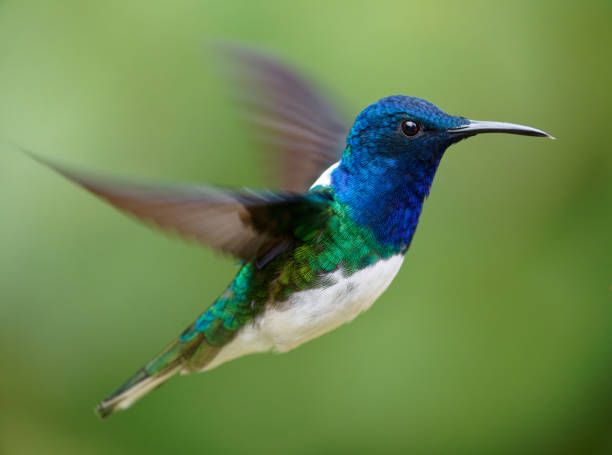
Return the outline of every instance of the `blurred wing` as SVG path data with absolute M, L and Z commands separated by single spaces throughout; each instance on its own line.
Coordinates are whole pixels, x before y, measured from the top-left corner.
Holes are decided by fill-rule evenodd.
M 340 159 L 345 146 L 345 139 L 349 129 L 336 112 L 313 86 L 289 67 L 267 54 L 251 51 L 234 45 L 222 45 L 221 49 L 224 56 L 229 60 L 230 68 L 229 78 L 233 83 L 233 95 L 244 104 L 249 122 L 256 126 L 259 132 L 258 137 L 263 148 L 269 153 L 271 165 L 276 173 L 276 182 L 285 190 L 298 192 L 305 191 L 324 170 Z
M 256 260 L 261 267 L 293 241 L 312 231 L 322 228 L 329 210 L 329 201 L 311 194 L 301 195 L 290 193 L 257 192 L 248 190 L 234 191 L 210 187 L 203 185 L 134 183 L 126 180 L 101 177 L 90 173 L 78 172 L 59 165 L 38 159 L 69 179 L 105 200 L 116 208 L 145 222 L 151 223 L 168 232 L 173 232 L 186 239 L 191 239 L 244 260 Z

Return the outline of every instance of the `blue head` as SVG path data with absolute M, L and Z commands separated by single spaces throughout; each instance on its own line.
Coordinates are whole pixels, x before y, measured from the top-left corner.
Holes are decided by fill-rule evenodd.
M 353 220 L 362 225 L 370 227 L 380 243 L 396 247 L 400 251 L 407 249 L 416 228 L 424 199 L 428 194 L 439 163 L 447 148 L 465 137 L 484 132 L 506 132 L 525 135 L 548 136 L 547 134 L 535 129 L 518 125 L 496 122 L 480 122 L 446 114 L 433 104 L 420 98 L 404 96 L 390 96 L 369 106 L 359 114 L 347 138 L 347 145 L 340 164 L 332 174 L 332 184 L 340 201 L 348 206 Z

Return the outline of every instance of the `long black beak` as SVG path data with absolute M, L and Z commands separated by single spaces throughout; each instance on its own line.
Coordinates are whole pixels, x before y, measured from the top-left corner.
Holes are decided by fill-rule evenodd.
M 502 122 L 482 121 L 469 120 L 468 124 L 446 130 L 450 133 L 465 136 L 470 136 L 481 133 L 507 133 L 521 135 L 540 137 L 547 137 L 552 139 L 556 139 L 547 133 L 538 129 L 522 125 Z

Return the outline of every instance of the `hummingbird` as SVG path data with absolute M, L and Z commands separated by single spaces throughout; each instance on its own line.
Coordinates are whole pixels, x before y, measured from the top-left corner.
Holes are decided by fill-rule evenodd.
M 448 146 L 480 133 L 504 133 L 553 138 L 541 130 L 517 124 L 474 120 L 448 114 L 424 99 L 402 95 L 388 96 L 364 108 L 349 128 L 336 109 L 314 84 L 277 58 L 264 53 L 230 46 L 225 53 L 232 68 L 233 93 L 246 105 L 247 118 L 254 126 L 253 135 L 268 153 L 269 168 L 275 168 L 279 190 L 228 189 L 200 184 L 152 183 L 99 175 L 36 158 L 128 215 L 231 256 L 241 261 L 235 278 L 212 304 L 171 343 L 95 408 L 101 418 L 126 408 L 176 374 L 208 371 L 228 361 L 248 354 L 271 351 L 284 353 L 351 320 L 371 306 L 387 288 L 399 270 L 413 238 L 423 206 L 439 164 Z

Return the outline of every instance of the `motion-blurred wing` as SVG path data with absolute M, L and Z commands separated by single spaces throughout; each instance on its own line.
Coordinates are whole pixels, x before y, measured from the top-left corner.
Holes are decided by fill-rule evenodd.
M 193 184 L 163 184 L 137 183 L 115 178 L 106 178 L 80 171 L 76 171 L 39 159 L 64 176 L 105 200 L 118 209 L 143 221 L 154 224 L 168 232 L 174 232 L 186 239 L 191 239 L 244 260 L 256 260 L 262 265 L 292 242 L 306 233 L 320 229 L 326 221 L 330 201 L 312 194 L 304 195 L 289 193 L 257 192 L 248 190 L 234 191 Z
M 276 173 L 276 183 L 286 190 L 299 192 L 305 191 L 320 174 L 332 164 L 339 160 L 344 149 L 346 136 L 349 129 L 337 113 L 317 90 L 303 78 L 290 68 L 276 59 L 266 54 L 231 45 L 222 45 L 221 49 L 224 56 L 229 60 L 230 68 L 229 78 L 234 84 L 232 93 L 246 108 L 247 119 L 256 126 L 257 135 L 263 148 L 269 153 L 271 165 Z

